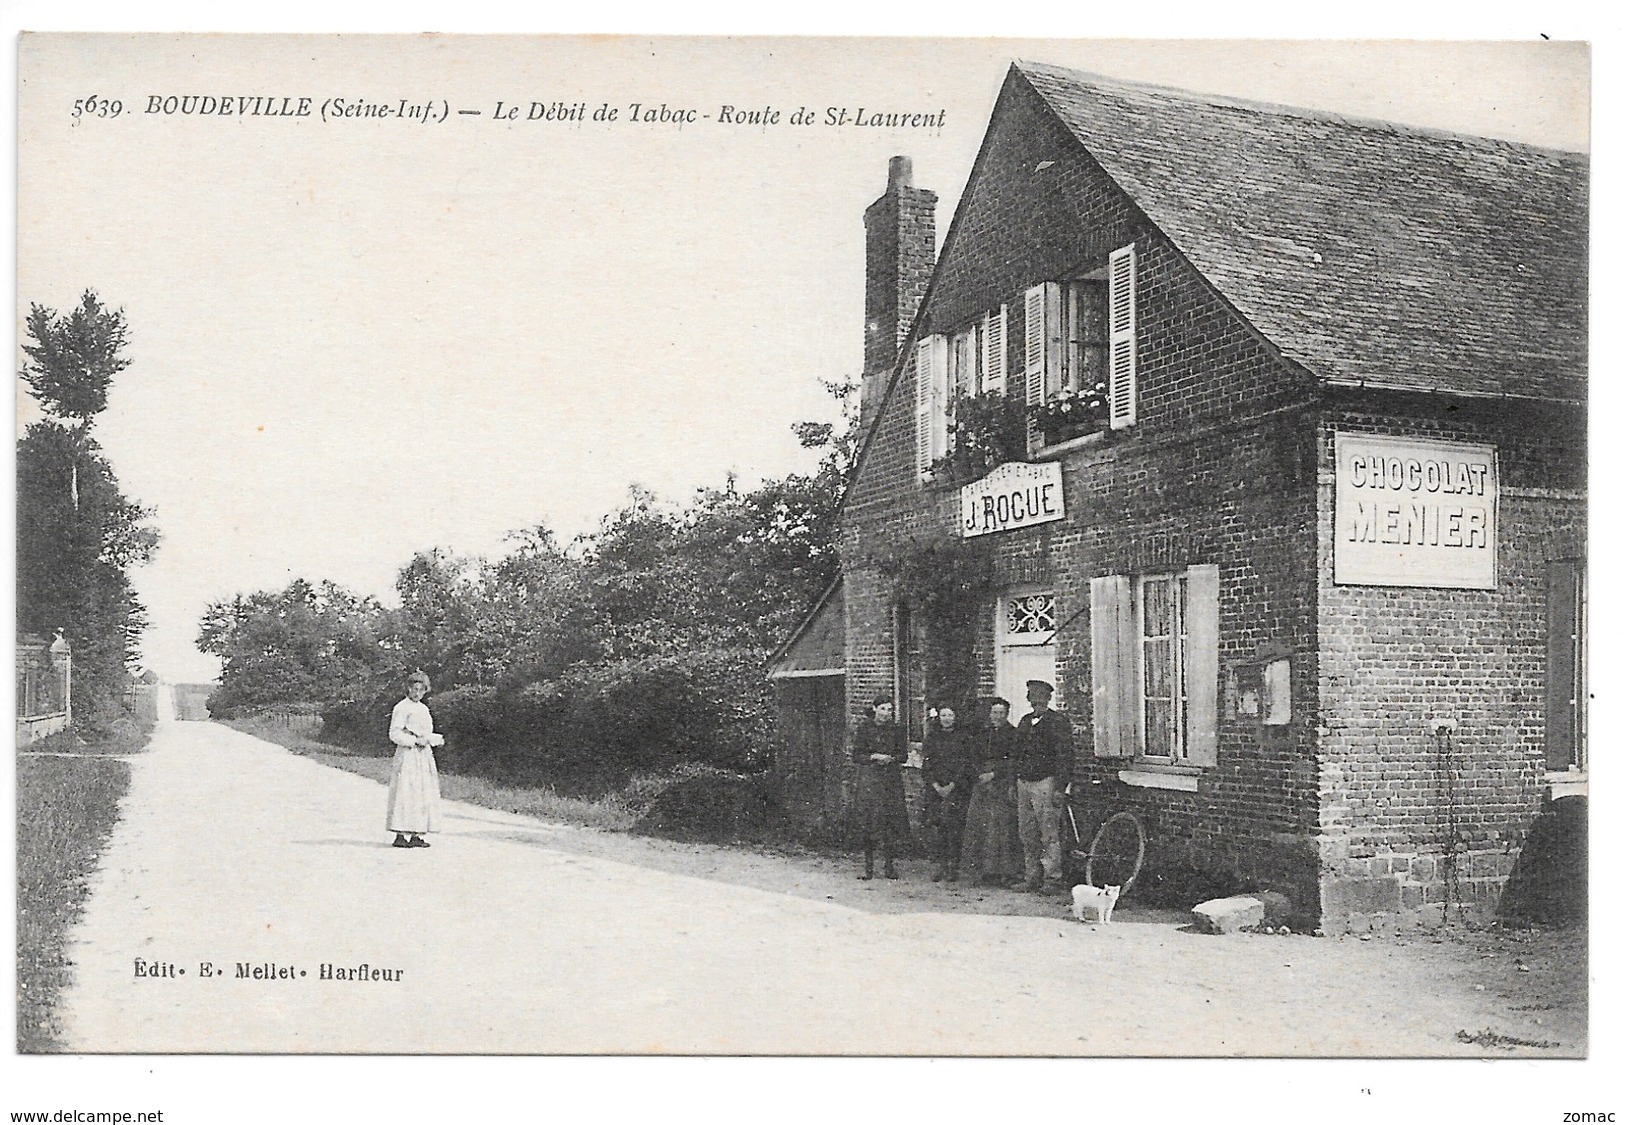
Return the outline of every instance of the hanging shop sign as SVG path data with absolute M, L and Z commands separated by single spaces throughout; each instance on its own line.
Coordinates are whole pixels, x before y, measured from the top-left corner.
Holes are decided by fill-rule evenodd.
M 1065 516 L 1061 465 L 1057 462 L 1033 463 L 1011 462 L 1000 466 L 980 480 L 960 489 L 961 535 L 968 538 L 1062 520 Z
M 1337 584 L 1492 589 L 1496 586 L 1498 473 L 1495 447 L 1419 439 L 1337 433 L 1335 440 L 1336 498 L 1333 571 Z

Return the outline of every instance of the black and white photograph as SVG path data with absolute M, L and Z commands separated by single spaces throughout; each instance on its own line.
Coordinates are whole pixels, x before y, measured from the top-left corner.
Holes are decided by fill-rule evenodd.
M 1592 46 L 1579 39 L 936 39 L 920 36 L 186 34 L 24 31 L 16 41 L 16 1058 L 48 1108 L 133 1114 L 12 1120 L 160 1120 L 132 1094 L 75 1100 L 54 1055 L 115 1067 L 138 1058 L 522 1056 L 1033 1061 L 1000 1081 L 1083 1082 L 1075 1060 L 1479 1061 L 1487 1110 L 1614 1111 L 1498 1083 L 1591 1067 L 1589 434 Z M 1349 1070 L 1320 1120 L 1408 1119 Z M 1253 1071 L 1200 1071 L 1230 1090 Z

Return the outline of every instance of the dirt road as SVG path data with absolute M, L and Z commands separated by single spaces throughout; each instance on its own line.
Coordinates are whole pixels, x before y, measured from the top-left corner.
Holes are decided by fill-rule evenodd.
M 1532 1006 L 1488 975 L 1467 946 L 1241 935 L 1221 938 L 1186 932 L 1179 917 L 1121 908 L 1115 925 L 1091 928 L 1065 920 L 1060 904 L 1007 892 L 933 886 L 910 864 L 901 883 L 858 883 L 844 862 L 681 845 L 598 833 L 451 803 L 430 850 L 389 848 L 382 787 L 212 723 L 162 722 L 150 751 L 137 759 L 125 813 L 99 869 L 71 954 L 78 967 L 66 1014 L 68 1048 L 81 1052 L 674 1053 L 1401 1056 L 1508 1055 L 1504 1046 L 1460 1042 L 1459 1031 L 1555 1045 L 1511 1051 L 1540 1058 L 1584 1054 L 1584 1005 Z

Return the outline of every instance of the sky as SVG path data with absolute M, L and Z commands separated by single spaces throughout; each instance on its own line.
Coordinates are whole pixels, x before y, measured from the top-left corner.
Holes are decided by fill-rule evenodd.
M 418 551 L 440 546 L 468 556 L 500 553 L 507 532 L 544 523 L 565 539 L 590 531 L 639 484 L 674 502 L 736 474 L 744 485 L 812 467 L 790 430 L 794 421 L 833 417 L 822 382 L 860 373 L 864 207 L 883 191 L 888 157 L 910 155 L 916 184 L 939 192 L 938 229 L 945 232 L 1009 61 L 1022 56 L 1128 79 L 1580 149 L 1587 148 L 1588 57 L 1576 44 L 1306 43 L 865 39 L 118 38 L 28 40 L 20 51 L 18 301 L 67 310 L 88 286 L 128 316 L 131 359 L 96 430 L 129 495 L 154 508 L 164 542 L 134 581 L 154 620 L 143 655 L 167 679 L 211 679 L 216 667 L 192 645 L 208 602 L 306 577 L 389 598 L 396 572 Z M 369 106 L 429 102 L 444 122 L 149 113 L 153 100 L 188 94 L 272 95 Z M 944 113 L 942 129 L 839 128 L 821 124 L 830 106 Z M 119 118 L 72 120 L 73 99 L 90 94 L 123 101 Z M 532 103 L 585 105 L 585 122 L 525 121 Z M 723 106 L 779 111 L 776 126 L 721 124 Z M 634 105 L 713 115 L 688 123 L 632 121 Z M 619 110 L 615 123 L 591 120 L 601 105 Z M 497 121 L 498 105 L 520 108 L 520 120 Z M 788 124 L 806 106 L 819 124 Z
M 1599 62 L 1618 36 L 1579 5 L 1454 5 L 1096 6 L 980 8 L 967 17 L 924 5 L 709 10 L 703 6 L 554 6 L 543 16 L 485 3 L 365 5 L 291 0 L 259 7 L 11 0 L 0 26 L 75 29 L 740 31 L 1073 36 L 1068 42 L 972 41 L 707 46 L 534 43 L 518 55 L 413 38 L 337 61 L 331 48 L 224 39 L 65 52 L 22 94 L 17 319 L 32 300 L 66 310 L 89 285 L 130 316 L 133 359 L 97 428 L 129 494 L 154 507 L 166 541 L 136 582 L 155 619 L 147 660 L 172 680 L 208 678 L 214 669 L 191 645 L 207 602 L 303 575 L 383 595 L 412 552 L 441 544 L 470 554 L 500 550 L 504 531 L 545 522 L 566 536 L 591 529 L 636 480 L 673 499 L 737 471 L 745 481 L 808 467 L 788 424 L 829 414 L 819 380 L 857 372 L 861 356 L 862 210 L 882 189 L 889 155 L 913 156 L 916 182 L 940 193 L 939 234 L 945 230 L 1009 59 L 1019 55 L 1139 80 L 1575 148 L 1587 148 L 1586 56 L 1538 37 L 1599 39 Z M 705 1099 L 716 1117 L 824 1119 L 855 1081 L 918 1111 L 947 1071 L 931 1059 L 808 1071 L 795 1060 L 754 1060 L 745 1074 L 716 1059 L 624 1076 L 607 1060 L 524 1062 L 523 1082 L 480 1059 L 451 1074 L 435 1060 L 124 1059 L 78 1060 L 73 1072 L 5 1059 L 9 1087 L 97 1108 L 217 1106 L 253 1089 L 238 1120 L 280 1120 L 296 1086 L 458 1111 L 497 1080 L 483 1101 L 534 1113 L 535 1099 L 602 1115 L 606 1088 L 620 1101 Z M 1553 1071 L 1476 1067 L 1471 1088 L 1411 1063 L 1304 1063 L 1263 1071 L 1233 1063 L 1188 1063 L 1174 1082 L 1145 1062 L 1049 1063 L 952 1071 L 956 1102 L 1043 1094 L 1050 1104 L 1090 1102 L 1142 1116 L 1167 1096 L 1219 1107 L 1311 1105 L 1329 1121 L 1470 1111 L 1484 1123 L 1611 1106 L 1605 1004 L 1597 1004 L 1596 1060 Z M 73 97 L 114 95 L 137 107 L 152 93 L 305 91 L 323 98 L 454 97 L 486 110 L 499 98 L 795 105 L 901 104 L 948 111 L 940 133 L 648 131 L 358 124 L 277 130 L 130 117 L 116 131 L 65 127 Z M 1082 41 L 1077 36 L 1168 35 L 1312 37 L 1297 43 Z M 1503 45 L 1315 42 L 1313 36 L 1510 39 Z M 1599 136 L 1598 182 L 1610 158 Z

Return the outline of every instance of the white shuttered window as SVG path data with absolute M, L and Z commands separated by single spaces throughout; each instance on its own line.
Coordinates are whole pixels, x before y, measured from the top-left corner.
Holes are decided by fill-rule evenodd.
M 1093 692 L 1094 747 L 1096 757 L 1133 757 L 1135 750 L 1135 723 L 1128 702 L 1137 681 L 1132 649 L 1132 611 L 1130 578 L 1122 575 L 1108 575 L 1091 579 L 1091 673 Z
M 1137 757 L 1175 765 L 1208 766 L 1216 764 L 1218 696 L 1218 567 L 1204 564 L 1181 572 L 1141 576 L 1107 575 L 1091 581 L 1091 662 L 1096 756 L 1119 758 Z
M 1216 764 L 1219 668 L 1218 652 L 1219 630 L 1219 573 L 1216 565 L 1190 567 L 1185 576 L 1186 632 L 1186 651 L 1184 669 L 1187 712 L 1185 758 L 1189 765 L 1208 766 Z
M 1024 349 L 1023 356 L 1028 406 L 1039 405 L 1067 391 L 1089 396 L 1099 384 L 1105 383 L 1105 419 L 1114 430 L 1134 425 L 1137 419 L 1137 371 L 1136 250 L 1132 243 L 1111 253 L 1105 266 L 1077 279 L 1036 285 L 1025 292 L 1023 306 Z
M 1057 282 L 1046 282 L 1028 289 L 1024 298 L 1024 365 L 1026 384 L 1026 400 L 1029 405 L 1040 404 L 1060 389 L 1060 367 L 1064 351 L 1061 336 L 1062 288 Z

